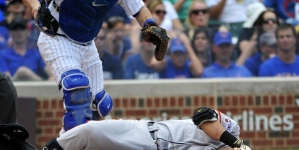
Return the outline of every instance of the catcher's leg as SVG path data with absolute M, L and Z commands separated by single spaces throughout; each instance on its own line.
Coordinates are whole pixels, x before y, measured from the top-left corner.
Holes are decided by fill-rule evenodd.
M 98 113 L 93 113 L 93 120 L 98 120 L 100 118 L 107 116 L 111 111 L 113 107 L 113 102 L 111 96 L 103 90 L 103 91 L 100 92 L 96 94 L 94 101 L 92 106 L 93 112 L 97 112 Z
M 89 84 L 89 79 L 85 74 L 85 73 L 79 70 L 70 70 L 62 74 L 62 78 L 61 83 L 63 89 L 64 101 L 65 114 L 64 115 L 63 122 L 64 130 L 66 131 L 74 127 L 85 123 L 92 118 L 92 111 L 90 107 L 91 103 L 91 94 Z
M 218 119 L 218 115 L 214 110 L 207 107 L 200 107 L 194 112 L 192 120 L 193 120 L 194 124 L 204 131 L 207 135 L 211 137 L 212 139 L 220 141 L 228 145 L 233 148 L 238 147 L 239 149 L 242 145 L 243 141 L 242 139 L 239 139 L 234 136 L 224 128 Z
M 83 57 L 87 59 L 83 59 L 83 63 L 82 67 L 84 71 L 91 80 L 91 84 L 90 85 L 92 94 L 92 98 L 93 102 L 92 101 L 93 116 L 93 120 L 98 120 L 100 116 L 101 117 L 104 117 L 109 114 L 112 109 L 113 105 L 113 102 L 111 96 L 107 93 L 105 92 L 104 87 L 103 70 L 102 63 L 99 57 L 99 55 L 95 46 L 93 42 L 92 45 L 89 45 L 87 51 Z

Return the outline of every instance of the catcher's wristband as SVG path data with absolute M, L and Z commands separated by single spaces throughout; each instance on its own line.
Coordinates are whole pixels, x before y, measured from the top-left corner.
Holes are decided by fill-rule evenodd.
M 151 22 L 151 23 L 155 23 L 156 24 L 155 20 L 151 18 L 149 19 L 147 19 L 144 23 L 143 27 L 147 25 L 147 24 Z

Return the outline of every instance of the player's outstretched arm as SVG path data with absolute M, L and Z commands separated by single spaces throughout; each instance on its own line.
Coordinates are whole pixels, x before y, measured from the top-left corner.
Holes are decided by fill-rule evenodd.
M 32 11 L 32 14 L 35 20 L 37 13 L 37 12 L 40 6 L 40 2 L 37 0 L 22 0 L 25 5 L 29 7 Z
M 213 139 L 219 141 L 220 141 L 233 148 L 240 148 L 243 144 L 243 140 L 241 139 L 239 139 L 234 136 L 224 128 L 218 119 L 217 115 L 218 115 L 214 110 L 207 107 L 202 107 L 195 110 L 192 119 L 195 125 L 199 127 L 201 129 L 209 136 Z

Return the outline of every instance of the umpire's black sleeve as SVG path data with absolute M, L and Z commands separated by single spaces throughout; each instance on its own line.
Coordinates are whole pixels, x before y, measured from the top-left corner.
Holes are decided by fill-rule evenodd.
M 16 112 L 17 98 L 17 94 L 16 89 L 13 83 L 10 78 L 6 75 L 0 72 L 0 124 L 3 124 L 16 123 L 17 111 Z

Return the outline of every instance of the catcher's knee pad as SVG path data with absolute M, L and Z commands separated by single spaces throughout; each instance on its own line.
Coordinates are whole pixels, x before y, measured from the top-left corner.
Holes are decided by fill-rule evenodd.
M 214 121 L 218 120 L 218 115 L 214 110 L 207 107 L 201 107 L 196 110 L 195 111 L 192 118 L 193 121 L 196 126 L 200 127 L 201 124 L 207 121 Z
M 66 111 L 65 112 L 63 120 L 63 123 L 65 131 L 66 131 L 78 125 L 86 123 L 89 119 L 90 121 L 92 117 L 92 111 L 90 107 L 91 101 L 91 95 L 89 83 L 89 78 L 82 71 L 78 70 L 71 70 L 66 72 L 62 75 L 62 77 L 61 84 L 63 88 L 64 107 Z
M 93 110 L 97 111 L 100 116 L 100 117 L 104 117 L 108 115 L 111 111 L 113 107 L 113 102 L 111 97 L 107 92 L 106 94 L 105 90 L 102 90 L 102 91 L 96 94 L 95 96 L 95 100 L 93 102 L 93 107 L 92 105 Z

